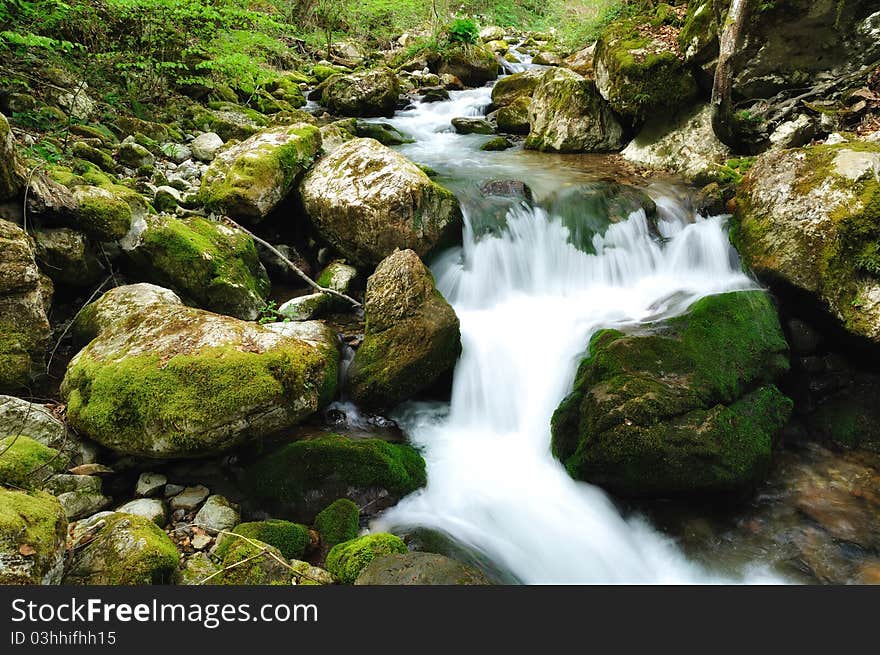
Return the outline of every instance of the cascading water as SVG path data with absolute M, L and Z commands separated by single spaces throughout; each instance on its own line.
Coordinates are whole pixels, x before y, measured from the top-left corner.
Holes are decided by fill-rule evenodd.
M 699 218 L 671 195 L 657 194 L 657 236 L 641 209 L 592 238 L 592 253 L 575 247 L 563 222 L 540 207 L 540 194 L 574 179 L 563 169 L 549 170 L 544 159 L 537 167 L 528 152 L 479 153 L 480 137 L 455 135 L 449 128 L 451 117 L 480 114 L 489 102 L 488 89 L 455 93 L 449 102 L 420 105 L 392 119 L 396 127 L 417 139 L 403 150 L 413 159 L 444 171 L 462 199 L 466 215 L 463 246 L 442 256 L 433 266 L 439 289 L 454 307 L 461 321 L 463 352 L 455 371 L 451 404 L 412 403 L 401 408 L 396 417 L 414 443 L 423 449 L 428 469 L 428 485 L 376 519 L 373 528 L 398 531 L 421 527 L 440 531 L 486 559 L 511 579 L 525 583 L 690 583 L 743 580 L 767 582 L 773 578 L 756 570 L 720 576 L 689 562 L 673 543 L 638 518 L 625 519 L 602 489 L 572 480 L 550 451 L 550 418 L 571 387 L 578 362 L 592 333 L 601 328 L 633 326 L 684 312 L 696 299 L 710 294 L 754 287 L 754 282 L 742 273 L 726 236 L 723 217 Z M 536 187 L 537 207 L 519 205 L 510 210 L 501 233 L 482 234 L 475 227 L 472 198 L 462 191 L 462 179 L 483 179 L 504 174 Z

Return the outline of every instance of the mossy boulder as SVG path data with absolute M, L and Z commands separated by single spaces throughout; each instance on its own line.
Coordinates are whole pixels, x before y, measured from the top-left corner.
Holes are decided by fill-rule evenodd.
M 691 69 L 687 66 L 677 48 L 673 49 L 663 40 L 654 38 L 640 28 L 639 19 L 624 19 L 611 24 L 604 32 L 596 44 L 594 59 L 594 66 L 597 88 L 615 111 L 635 123 L 640 123 L 657 112 L 674 113 L 679 109 L 687 106 L 697 96 L 698 88 Z
M 18 488 L 32 488 L 42 486 L 42 482 L 48 478 L 54 473 L 64 470 L 68 460 L 60 452 L 26 436 L 20 435 L 13 435 L 0 439 L 0 484 Z
M 262 457 L 247 467 L 243 479 L 245 487 L 252 497 L 265 505 L 279 509 L 278 513 L 309 521 L 332 499 L 351 497 L 361 506 L 369 505 L 374 512 L 393 504 L 396 500 L 426 484 L 425 462 L 416 450 L 407 445 L 392 443 L 377 439 L 352 439 L 339 435 L 332 434 L 291 442 Z
M 47 316 L 47 306 L 51 301 L 51 294 L 44 285 L 36 261 L 36 250 L 32 240 L 25 231 L 11 222 L 0 220 L 0 393 L 26 390 L 41 373 L 50 335 L 50 328 Z
M 343 542 L 348 541 L 357 537 L 359 526 L 360 511 L 357 505 L 349 499 L 343 498 L 335 501 L 320 512 L 315 519 L 315 528 L 320 535 L 322 544 L 331 547 Z
M 63 509 L 54 496 L 44 492 L 16 491 L 0 487 L 0 585 L 19 585 L 58 584 L 61 580 L 67 530 L 67 522 Z
M 348 371 L 348 390 L 353 400 L 364 407 L 390 408 L 430 387 L 445 373 L 453 368 L 461 351 L 460 325 L 454 310 L 435 287 L 433 276 L 414 251 L 396 251 L 382 262 L 368 281 L 365 302 L 366 326 L 364 340 L 358 349 Z
M 212 103 L 209 107 L 194 105 L 187 112 L 193 127 L 199 131 L 216 133 L 225 141 L 232 139 L 245 140 L 269 125 L 269 121 L 266 116 L 257 111 L 239 106 L 231 102 Z
M 4 115 L 0 113 L 0 201 L 7 200 L 16 196 L 24 186 L 24 168 L 19 159 L 16 151 L 14 138 L 8 121 Z
M 277 585 L 290 585 L 294 576 L 286 560 L 278 549 L 268 544 L 259 541 L 242 539 L 233 535 L 223 535 L 212 554 L 216 561 L 221 572 L 210 580 L 210 584 L 231 585 L 256 585 L 260 586 Z
M 502 78 L 493 86 L 491 96 L 493 105 L 497 107 L 503 107 L 523 98 L 529 98 L 540 84 L 544 74 L 544 70 L 536 69 L 513 74 Z
M 688 3 L 687 13 L 678 36 L 679 47 L 687 62 L 703 64 L 715 58 L 718 53 L 718 26 L 716 17 L 715 0 L 695 0 Z
M 64 583 L 76 585 L 148 585 L 169 583 L 177 571 L 179 560 L 177 548 L 165 532 L 149 519 L 125 513 L 111 513 L 101 518 L 103 526 L 97 529 L 92 540 L 76 549 L 70 567 L 64 575 Z
M 384 66 L 375 69 L 331 77 L 324 87 L 322 101 L 332 113 L 343 116 L 357 117 L 392 116 L 397 105 L 400 92 L 399 82 L 394 72 Z
M 148 210 L 147 203 L 140 195 L 124 186 L 108 182 L 105 176 L 92 176 L 82 180 L 86 182 L 98 182 L 94 185 L 86 184 L 72 186 L 71 191 L 77 206 L 74 215 L 74 226 L 95 240 L 105 242 L 121 240 L 129 234 L 133 227 L 137 228 L 142 225 Z
M 41 228 L 34 231 L 37 259 L 45 265 L 46 272 L 56 285 L 62 285 L 80 288 L 93 286 L 105 271 L 96 250 L 83 233 L 66 227 L 59 228 Z
M 265 304 L 270 285 L 266 272 L 260 261 L 254 241 L 249 235 L 224 224 L 196 217 L 178 219 L 165 214 L 149 218 L 139 246 L 131 253 L 149 278 L 166 284 L 182 296 L 191 299 L 202 308 L 246 320 L 255 320 Z
M 217 155 L 204 175 L 199 198 L 209 209 L 228 214 L 234 218 L 257 222 L 262 221 L 290 192 L 306 170 L 311 166 L 321 147 L 320 131 L 312 125 L 297 124 L 262 131 L 241 143 L 228 148 Z
M 62 386 L 69 422 L 78 432 L 119 453 L 157 458 L 194 457 L 219 453 L 246 441 L 291 426 L 317 411 L 334 397 L 337 383 L 338 355 L 334 334 L 321 325 L 302 324 L 262 326 L 184 306 L 174 294 L 151 285 L 133 285 L 109 291 L 79 316 L 73 330 L 79 338 L 93 335 L 93 340 L 70 361 Z
M 302 557 L 310 545 L 310 535 L 308 526 L 278 519 L 272 519 L 263 521 L 243 523 L 233 528 L 233 533 L 258 541 L 265 543 L 278 549 L 283 556 L 288 559 L 298 559 Z
M 498 131 L 510 134 L 528 134 L 530 130 L 530 119 L 531 97 L 521 97 L 509 104 L 498 109 L 496 116 L 496 122 Z
M 72 154 L 78 158 L 92 163 L 107 172 L 113 172 L 116 168 L 116 162 L 108 153 L 101 149 L 89 145 L 84 142 L 78 141 L 72 146 Z
M 451 75 L 457 78 L 465 85 L 471 87 L 479 87 L 497 78 L 500 70 L 498 59 L 494 52 L 484 45 L 463 45 L 448 47 L 439 52 L 431 52 L 427 59 L 430 71 L 438 75 Z
M 880 144 L 862 143 L 845 143 L 837 145 L 768 152 L 756 160 L 738 189 L 731 238 L 747 265 L 763 280 L 784 290 L 797 290 L 814 298 L 852 334 L 876 344 L 880 343 L 880 185 L 875 176 L 880 167 Z
M 623 129 L 608 104 L 601 96 L 594 81 L 583 77 L 567 69 L 553 68 L 545 72 L 538 87 L 534 91 L 529 111 L 529 120 L 531 131 L 525 143 L 526 148 L 543 151 L 562 152 L 586 152 L 618 150 L 622 145 Z
M 331 549 L 326 560 L 326 567 L 329 572 L 337 577 L 342 584 L 353 584 L 363 570 L 376 558 L 396 553 L 403 554 L 408 552 L 406 545 L 400 538 L 394 535 L 385 533 L 377 533 L 368 535 L 338 544 Z
M 354 584 L 359 586 L 392 585 L 486 585 L 492 584 L 483 573 L 467 565 L 439 554 L 422 552 L 410 552 L 408 553 L 395 553 L 375 558 L 359 573 Z
M 121 143 L 117 149 L 116 156 L 117 160 L 121 165 L 138 171 L 146 169 L 152 169 L 155 164 L 155 156 L 143 145 L 134 141 L 129 141 Z
M 619 494 L 629 496 L 663 496 L 687 494 L 740 492 L 753 486 L 768 470 L 774 437 L 788 420 L 792 403 L 773 384 L 789 368 L 788 349 L 771 298 L 762 291 L 741 291 L 707 297 L 694 303 L 688 314 L 655 326 L 652 334 L 626 335 L 616 330 L 601 330 L 590 340 L 589 355 L 579 366 L 573 391 L 561 404 L 552 418 L 552 450 L 573 477 L 597 484 Z
M 305 177 L 300 188 L 305 209 L 318 234 L 358 268 L 372 268 L 398 248 L 411 248 L 421 256 L 426 256 L 440 248 L 454 244 L 460 238 L 462 217 L 459 202 L 452 193 L 433 181 L 417 166 L 398 153 L 372 139 L 358 138 L 343 144 L 319 161 Z

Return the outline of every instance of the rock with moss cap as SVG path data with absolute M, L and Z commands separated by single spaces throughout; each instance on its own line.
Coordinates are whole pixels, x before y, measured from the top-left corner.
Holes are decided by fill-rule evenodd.
M 0 585 L 18 585 L 59 584 L 62 575 L 67 531 L 67 521 L 62 507 L 52 495 L 44 492 L 15 491 L 0 487 Z
M 232 585 L 291 585 L 293 577 L 293 573 L 288 562 L 277 548 L 257 540 L 242 538 L 234 534 L 226 534 L 221 537 L 211 554 L 216 561 L 220 572 L 210 580 L 211 584 Z
M 0 201 L 12 198 L 20 192 L 24 185 L 24 171 L 18 157 L 12 132 L 8 121 L 4 115 L 0 113 Z
M 255 110 L 246 108 L 230 102 L 211 103 L 208 107 L 196 105 L 191 106 L 188 112 L 191 123 L 198 131 L 215 133 L 225 141 L 233 139 L 244 140 L 270 125 L 266 116 Z
M 434 182 L 417 166 L 398 153 L 372 139 L 359 138 L 345 143 L 319 161 L 304 179 L 301 188 L 303 204 L 310 219 L 320 236 L 359 268 L 372 268 L 397 248 L 411 248 L 424 257 L 442 247 L 454 244 L 460 236 L 462 216 L 458 201 L 452 193 Z
M 544 73 L 539 86 L 535 89 L 529 109 L 529 120 L 531 131 L 526 141 L 526 148 L 537 150 L 568 153 L 575 152 L 614 151 L 622 146 L 623 130 L 609 105 L 601 96 L 594 81 L 583 77 L 567 69 L 551 68 Z
M 190 299 L 204 309 L 246 320 L 255 320 L 265 304 L 270 284 L 253 240 L 249 235 L 227 225 L 197 217 L 177 218 L 166 215 L 149 217 L 138 247 L 130 253 L 148 278 L 166 284 L 182 296 Z
M 61 387 L 70 424 L 82 434 L 119 453 L 158 458 L 193 457 L 219 453 L 249 440 L 294 425 L 333 399 L 337 383 L 338 353 L 334 334 L 323 326 L 310 324 L 262 326 L 184 306 L 173 293 L 151 285 L 134 285 L 111 290 L 81 313 L 73 329 L 78 338 L 92 336 L 92 341 L 71 360 Z
M 487 585 L 491 584 L 483 573 L 465 564 L 439 554 L 422 552 L 410 552 L 406 553 L 395 553 L 375 558 L 363 569 L 356 579 L 354 584 L 360 586 L 389 585 Z
M 628 336 L 616 330 L 602 330 L 591 339 L 588 358 L 581 362 L 572 393 L 561 404 L 552 418 L 552 449 L 572 476 L 628 496 L 660 496 L 707 493 L 730 493 L 745 490 L 761 479 L 769 466 L 773 439 L 789 418 L 792 403 L 773 385 L 788 369 L 788 349 L 771 298 L 762 291 L 741 291 L 706 297 L 693 305 L 687 314 L 653 327 L 655 333 Z
M 426 483 L 425 462 L 416 450 L 409 446 L 376 439 L 352 439 L 339 435 L 331 434 L 289 443 L 262 457 L 246 467 L 243 482 L 250 495 L 270 509 L 277 509 L 276 515 L 287 515 L 308 522 L 333 499 L 350 496 L 359 506 L 368 506 L 373 513 L 392 505 L 401 497 L 421 487 Z
M 67 458 L 60 452 L 28 437 L 21 435 L 11 435 L 0 440 L 0 484 L 18 488 L 28 489 L 42 486 L 43 482 L 55 473 L 62 471 L 67 466 Z
M 331 547 L 343 542 L 356 538 L 359 528 L 360 510 L 354 502 L 346 498 L 341 498 L 330 504 L 315 517 L 315 528 L 320 535 L 322 544 Z
M 199 199 L 210 209 L 252 222 L 261 222 L 288 195 L 305 171 L 310 167 L 321 147 L 320 131 L 312 125 L 297 124 L 262 131 L 239 144 L 229 147 L 217 155 L 204 175 Z
M 48 289 L 42 284 L 41 274 L 37 266 L 35 246 L 31 238 L 18 225 L 0 219 L 0 392 L 20 391 L 28 388 L 36 377 L 41 374 L 51 329 L 47 317 L 47 306 L 51 300 Z
M 342 584 L 353 584 L 364 569 L 376 558 L 396 553 L 403 554 L 408 552 L 406 545 L 400 538 L 394 535 L 385 533 L 378 533 L 364 536 L 338 544 L 331 549 L 327 556 L 326 567 L 329 572 L 337 577 Z
M 697 96 L 698 88 L 694 76 L 677 50 L 672 48 L 663 40 L 653 37 L 639 29 L 639 19 L 623 19 L 612 24 L 606 29 L 596 44 L 594 59 L 595 78 L 598 90 L 616 112 L 638 124 L 657 112 L 672 113 L 687 105 Z
M 397 105 L 400 89 L 396 75 L 386 66 L 374 69 L 345 75 L 337 75 L 330 78 L 324 86 L 322 100 L 331 112 L 342 116 L 359 117 L 392 116 Z
M 821 146 L 767 153 L 756 160 L 738 190 L 731 238 L 747 265 L 763 280 L 783 290 L 796 290 L 812 297 L 850 333 L 875 344 L 880 343 L 880 185 L 876 178 L 880 165 L 880 144 L 854 142 L 830 146 Z
M 311 541 L 309 528 L 304 525 L 278 519 L 271 519 L 262 521 L 242 523 L 236 526 L 233 530 L 235 534 L 265 543 L 278 549 L 283 556 L 288 559 L 300 559 L 310 547 Z
M 365 304 L 366 327 L 364 341 L 357 351 L 348 372 L 348 389 L 353 400 L 364 407 L 390 408 L 430 387 L 445 373 L 454 367 L 461 350 L 459 321 L 452 308 L 435 287 L 433 277 L 416 253 L 409 249 L 394 253 L 384 260 L 368 280 Z
M 432 72 L 438 75 L 451 75 L 459 79 L 464 85 L 472 87 L 479 87 L 497 78 L 500 68 L 497 55 L 484 45 L 459 45 L 445 48 L 439 52 L 430 52 L 427 62 Z
M 107 514 L 94 523 L 94 539 L 75 549 L 70 568 L 64 573 L 64 584 L 83 585 L 148 585 L 169 583 L 177 571 L 179 560 L 177 548 L 165 532 L 148 518 L 116 512 Z

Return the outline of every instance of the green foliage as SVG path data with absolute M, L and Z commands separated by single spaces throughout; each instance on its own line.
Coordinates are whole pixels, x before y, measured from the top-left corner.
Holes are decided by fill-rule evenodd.
M 447 36 L 450 42 L 456 43 L 475 44 L 479 38 L 477 26 L 474 20 L 470 18 L 457 18 L 447 27 Z
M 289 559 L 301 559 L 310 544 L 309 530 L 307 526 L 277 519 L 271 519 L 263 521 L 244 523 L 240 524 L 234 528 L 233 532 L 244 537 L 265 543 L 278 548 L 282 555 Z M 234 543 L 234 537 L 223 543 Z
M 360 512 L 358 506 L 352 501 L 346 498 L 341 498 L 332 503 L 318 514 L 315 519 L 315 528 L 320 534 L 322 543 L 331 547 L 343 542 L 356 538 L 358 533 Z
M 408 550 L 404 542 L 397 536 L 385 533 L 377 533 L 368 535 L 338 544 L 331 549 L 326 560 L 326 567 L 328 571 L 337 577 L 342 584 L 353 584 L 362 570 L 374 559 L 386 555 L 397 553 L 406 554 Z

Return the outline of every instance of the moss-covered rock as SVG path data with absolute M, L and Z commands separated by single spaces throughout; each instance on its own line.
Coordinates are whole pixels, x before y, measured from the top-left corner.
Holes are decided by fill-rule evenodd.
M 42 284 L 41 275 L 36 262 L 36 253 L 33 241 L 19 226 L 0 219 L 0 392 L 12 392 L 27 389 L 42 371 L 45 354 L 49 340 L 50 330 L 46 309 L 51 300 L 48 289 Z
M 583 77 L 567 69 L 553 68 L 546 71 L 534 92 L 529 111 L 529 120 L 531 131 L 526 141 L 526 148 L 543 151 L 566 152 L 585 152 L 618 150 L 622 145 L 623 130 L 610 107 L 600 94 L 594 81 Z
M 135 170 L 152 169 L 155 163 L 155 157 L 145 146 L 133 141 L 128 142 L 123 142 L 118 148 L 116 154 L 116 158 L 121 165 Z
M 283 556 L 288 559 L 298 559 L 302 557 L 310 545 L 310 539 L 309 528 L 304 525 L 277 519 L 272 519 L 263 521 L 243 523 L 234 528 L 233 533 L 265 543 L 278 549 Z
M 439 554 L 420 552 L 395 553 L 375 558 L 359 574 L 354 584 L 359 586 L 386 585 L 486 585 L 492 584 L 483 573 L 467 565 Z
M 0 585 L 57 584 L 61 579 L 67 529 L 67 522 L 62 507 L 52 495 L 44 492 L 15 491 L 0 487 Z
M 211 584 L 232 585 L 256 585 L 260 586 L 277 585 L 288 585 L 292 583 L 293 574 L 286 560 L 278 549 L 268 544 L 255 540 L 243 539 L 233 535 L 223 535 L 212 554 L 215 559 L 221 572 L 210 580 Z
M 326 567 L 329 572 L 337 577 L 342 584 L 353 584 L 365 567 L 376 558 L 395 553 L 403 554 L 408 552 L 406 545 L 400 538 L 394 535 L 385 533 L 377 533 L 368 535 L 338 544 L 331 549 L 326 559 Z
M 193 105 L 189 110 L 190 121 L 195 129 L 204 132 L 212 132 L 217 134 L 225 141 L 232 139 L 245 140 L 269 125 L 268 119 L 262 114 L 254 110 L 245 108 L 230 102 L 212 103 L 208 108 L 197 105 Z
M 413 250 L 396 251 L 382 262 L 368 281 L 365 302 L 366 326 L 364 340 L 356 353 L 348 372 L 348 389 L 353 400 L 365 407 L 390 408 L 428 388 L 455 365 L 461 350 L 461 341 L 459 321 L 453 309 L 434 286 L 433 276 Z
M 359 526 L 360 511 L 357 505 L 346 497 L 335 501 L 322 510 L 315 518 L 315 528 L 320 535 L 322 544 L 331 547 L 343 542 L 348 541 L 357 537 Z
M 715 0 L 696 0 L 688 3 L 687 13 L 678 37 L 678 42 L 680 49 L 684 54 L 686 61 L 702 64 L 717 56 L 718 42 L 718 27 L 716 19 Z
M 67 463 L 67 459 L 60 452 L 26 436 L 20 435 L 13 435 L 0 439 L 0 484 L 25 489 L 40 486 L 42 482 L 56 472 L 62 471 Z
M 371 500 L 376 501 L 371 507 L 377 511 L 426 484 L 425 464 L 418 452 L 409 446 L 375 439 L 352 439 L 333 434 L 290 443 L 260 458 L 245 470 L 244 485 L 252 496 L 263 503 L 276 506 L 285 513 L 309 522 L 333 498 L 352 496 L 363 506 Z
M 24 186 L 24 171 L 18 157 L 12 132 L 9 123 L 4 115 L 0 113 L 0 201 L 9 199 L 17 195 Z
M 653 38 L 647 33 L 639 29 L 640 23 L 638 18 L 617 21 L 608 27 L 597 42 L 594 57 L 594 65 L 597 87 L 602 95 L 617 113 L 639 123 L 657 112 L 674 112 L 680 108 L 685 107 L 696 97 L 698 90 L 695 78 L 678 52 L 671 49 L 665 41 Z
M 731 238 L 747 266 L 768 283 L 809 293 L 851 333 L 880 344 L 880 185 L 875 177 L 880 165 L 880 144 L 852 143 L 832 146 L 820 146 L 766 153 L 756 160 L 738 189 Z
M 72 562 L 64 577 L 64 584 L 87 585 L 140 585 L 165 584 L 171 581 L 178 568 L 179 554 L 175 545 L 164 531 L 147 518 L 123 513 L 111 513 L 101 519 L 105 524 L 94 533 L 94 539 L 76 549 Z
M 181 295 L 191 299 L 203 308 L 245 320 L 255 320 L 265 304 L 270 285 L 267 274 L 260 261 L 253 239 L 245 233 L 223 224 L 196 217 L 180 219 L 164 215 L 149 218 L 139 246 L 132 254 L 151 279 L 166 284 Z
M 75 157 L 88 161 L 96 165 L 104 171 L 111 172 L 116 169 L 116 164 L 112 157 L 105 151 L 91 146 L 83 142 L 79 141 L 73 144 L 72 152 Z
M 199 198 L 207 207 L 213 210 L 226 213 L 232 217 L 257 222 L 263 220 L 290 192 L 303 174 L 311 165 L 321 146 L 320 132 L 314 125 L 298 124 L 263 131 L 217 155 L 204 176 Z
M 220 452 L 253 438 L 291 426 L 318 410 L 333 398 L 337 384 L 338 354 L 334 335 L 326 328 L 307 324 L 262 326 L 184 306 L 176 297 L 149 285 L 115 288 L 82 313 L 73 329 L 80 336 L 95 335 L 92 341 L 72 359 L 61 387 L 71 425 L 81 433 L 117 452 L 152 457 L 193 457 Z
M 733 492 L 748 488 L 762 477 L 769 465 L 773 438 L 789 418 L 791 403 L 772 383 L 788 370 L 788 349 L 771 299 L 762 291 L 742 291 L 706 297 L 694 304 L 686 315 L 657 326 L 655 334 L 628 336 L 616 330 L 599 331 L 590 342 L 589 355 L 579 368 L 573 392 L 560 405 L 552 419 L 553 453 L 563 462 L 571 475 L 624 495 L 657 496 L 709 492 Z
M 531 97 L 520 97 L 509 104 L 500 108 L 496 114 L 496 120 L 498 131 L 511 134 L 528 134 L 530 130 L 530 119 Z
M 493 86 L 491 95 L 493 104 L 497 107 L 503 107 L 523 98 L 530 98 L 534 91 L 539 85 L 544 74 L 544 70 L 530 70 L 506 76 L 501 79 Z
M 464 84 L 471 87 L 479 87 L 497 78 L 501 67 L 494 52 L 483 45 L 469 45 L 463 44 L 445 48 L 439 52 L 431 52 L 426 60 L 432 72 L 439 75 L 451 75 L 457 78 Z
M 398 153 L 372 139 L 359 138 L 343 144 L 319 161 L 305 177 L 301 186 L 301 196 L 308 216 L 321 237 L 340 252 L 356 267 L 372 268 L 397 248 L 411 248 L 423 257 L 440 248 L 453 244 L 460 236 L 462 215 L 458 201 L 451 192 L 434 182 L 418 167 Z
M 324 86 L 322 100 L 331 112 L 342 116 L 357 117 L 392 116 L 397 105 L 400 89 L 396 75 L 389 68 L 381 67 L 375 69 L 331 77 Z

